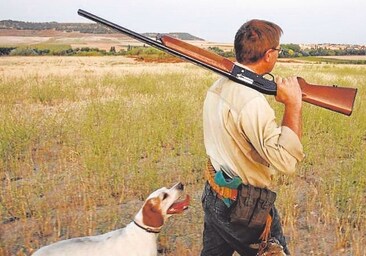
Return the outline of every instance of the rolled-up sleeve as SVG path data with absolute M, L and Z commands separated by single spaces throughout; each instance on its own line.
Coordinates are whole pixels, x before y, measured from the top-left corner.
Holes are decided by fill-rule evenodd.
M 281 129 L 281 135 L 280 135 L 278 140 L 278 144 L 287 150 L 289 154 L 290 154 L 300 162 L 304 159 L 303 147 L 298 137 L 295 132 L 288 127 L 286 126 L 282 126 Z
M 264 97 L 257 97 L 246 104 L 241 113 L 242 117 L 240 123 L 246 136 L 259 155 L 269 164 L 278 171 L 289 174 L 294 172 L 298 163 L 304 158 L 303 147 L 297 135 L 289 128 L 285 126 L 278 126 L 276 122 L 274 112 Z

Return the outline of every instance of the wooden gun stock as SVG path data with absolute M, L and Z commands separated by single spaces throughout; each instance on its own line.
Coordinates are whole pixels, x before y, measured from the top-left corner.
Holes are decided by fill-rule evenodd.
M 142 42 L 150 45 L 165 52 L 173 55 L 208 69 L 239 83 L 269 95 L 276 95 L 277 87 L 275 82 L 244 68 L 237 65 L 230 60 L 221 56 L 177 39 L 164 35 L 159 35 L 160 42 L 147 37 L 113 23 L 83 10 L 79 9 L 78 14 L 99 23 L 118 31 Z M 304 79 L 299 77 L 298 80 L 303 93 L 303 101 L 334 111 L 347 115 L 351 115 L 357 91 L 357 89 L 332 86 L 328 86 L 314 85 L 307 83 Z
M 307 83 L 302 77 L 297 77 L 298 81 L 302 91 L 302 100 L 311 104 L 331 110 L 340 113 L 350 116 L 352 113 L 354 103 L 357 92 L 357 89 L 344 87 L 332 86 L 316 85 Z
M 353 88 L 340 87 L 336 86 L 328 86 L 309 84 L 302 78 L 298 76 L 298 81 L 302 91 L 302 100 L 308 103 L 334 111 L 340 113 L 347 115 L 351 115 L 355 99 L 357 93 L 357 89 Z M 180 52 L 183 54 L 196 58 L 209 65 L 213 65 L 222 70 L 227 72 L 232 73 L 235 63 L 226 58 L 220 56 L 216 54 L 179 40 L 165 35 L 159 37 L 163 44 L 168 47 Z

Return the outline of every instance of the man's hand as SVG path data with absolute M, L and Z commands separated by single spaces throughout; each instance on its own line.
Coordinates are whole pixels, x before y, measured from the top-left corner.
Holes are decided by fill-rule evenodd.
M 301 89 L 297 80 L 297 77 L 281 78 L 283 77 L 276 77 L 275 81 L 277 85 L 277 93 L 276 98 L 275 96 L 276 101 L 283 103 L 286 106 L 296 107 L 300 107 L 301 109 L 302 101 L 302 94 Z
M 276 77 L 277 90 L 277 94 L 275 98 L 278 102 L 285 104 L 285 110 L 282 123 L 282 126 L 286 126 L 295 132 L 300 140 L 302 135 L 302 119 L 301 115 L 302 109 L 302 92 L 296 77 L 292 77 L 286 78 Z

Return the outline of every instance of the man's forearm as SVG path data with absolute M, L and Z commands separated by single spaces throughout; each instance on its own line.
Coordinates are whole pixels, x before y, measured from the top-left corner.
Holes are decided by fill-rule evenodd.
M 301 140 L 302 136 L 302 109 L 301 105 L 299 106 L 285 106 L 285 109 L 283 118 L 282 122 L 282 126 L 285 126 L 289 128 L 295 132 L 300 140 Z

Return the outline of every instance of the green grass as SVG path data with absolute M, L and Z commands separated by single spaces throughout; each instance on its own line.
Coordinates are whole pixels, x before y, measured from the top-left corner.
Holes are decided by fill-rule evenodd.
M 0 203 L 0 255 L 29 255 L 34 249 L 51 242 L 72 237 L 97 234 L 121 227 L 130 222 L 145 197 L 153 190 L 162 186 L 168 186 L 179 180 L 185 183 L 192 198 L 192 205 L 185 214 L 171 218 L 160 236 L 159 243 L 166 250 L 162 255 L 198 255 L 201 246 L 203 219 L 200 203 L 200 195 L 203 184 L 203 169 L 206 161 L 202 131 L 202 105 L 207 89 L 217 77 L 211 73 L 192 66 L 188 69 L 151 73 L 142 71 L 137 73 L 107 72 L 99 74 L 90 72 L 77 76 L 67 73 L 41 76 L 32 72 L 15 77 L 0 76 L 0 182 L 1 186 Z M 281 213 L 286 235 L 291 236 L 290 247 L 294 255 L 365 255 L 364 247 L 366 222 L 365 197 L 366 178 L 364 153 L 366 148 L 366 117 L 365 106 L 366 67 L 350 65 L 279 64 L 274 73 L 285 76 L 298 75 L 313 83 L 358 87 L 359 91 L 352 116 L 348 117 L 304 103 L 304 124 L 303 141 L 306 157 L 295 175 L 290 177 L 279 175 L 275 183 L 278 193 L 277 205 Z M 270 98 L 280 120 L 281 107 Z
M 72 48 L 71 45 L 66 44 L 52 43 L 40 43 L 32 45 L 33 48 L 41 50 L 50 50 L 50 52 L 59 52 L 68 50 Z
M 366 64 L 366 60 L 362 58 L 363 56 L 359 59 L 345 59 L 337 58 L 336 56 L 332 57 L 313 56 L 308 56 L 310 57 L 298 57 L 294 60 L 300 60 L 312 62 L 320 64 L 320 63 L 331 64 L 353 64 L 362 65 Z

